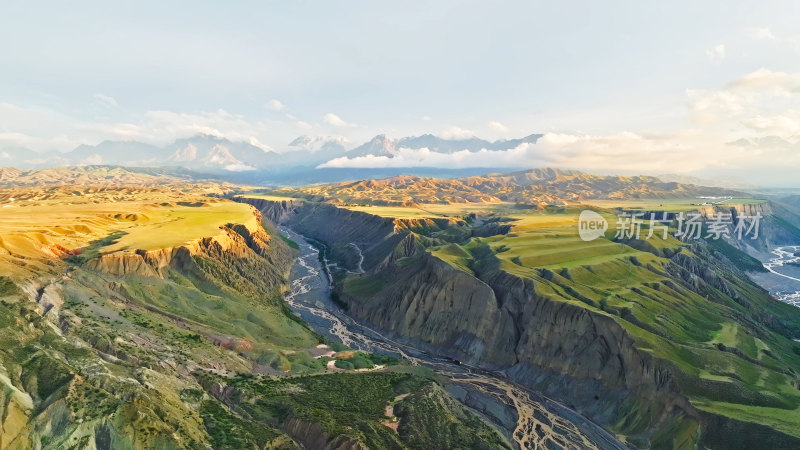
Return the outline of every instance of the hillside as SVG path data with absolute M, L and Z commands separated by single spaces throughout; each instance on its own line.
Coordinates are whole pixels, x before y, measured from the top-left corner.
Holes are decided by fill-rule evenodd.
M 197 178 L 187 171 L 171 169 L 144 168 L 132 169 L 115 166 L 74 166 L 33 170 L 23 170 L 12 168 L 0 168 L 0 188 L 23 187 L 34 187 L 44 189 L 51 186 L 63 186 L 67 185 L 80 186 L 117 186 L 121 185 L 148 186 L 174 184 L 189 182 Z
M 296 189 L 283 189 L 278 192 L 305 198 L 344 204 L 358 204 L 407 206 L 417 204 L 429 204 L 509 202 L 531 205 L 559 205 L 572 204 L 593 199 L 655 199 L 694 198 L 702 196 L 740 196 L 744 194 L 724 189 L 666 182 L 653 177 L 629 177 L 593 175 L 580 172 L 555 169 L 535 169 L 527 171 L 505 174 L 493 174 L 452 179 L 446 179 L 412 176 L 401 176 L 378 180 L 369 180 L 310 186 Z
M 777 301 L 750 280 L 738 265 L 749 258 L 734 247 L 714 247 L 710 241 L 680 241 L 672 236 L 644 241 L 614 239 L 613 229 L 597 241 L 583 242 L 577 237 L 578 208 L 519 209 L 510 204 L 445 205 L 437 211 L 420 207 L 339 207 L 311 200 L 251 200 L 269 217 L 324 243 L 340 270 L 334 273 L 337 295 L 350 314 L 398 340 L 493 371 L 564 402 L 609 429 L 622 441 L 636 448 L 754 448 L 769 442 L 770 448 L 795 448 L 800 442 L 797 419 L 800 408 L 800 346 L 800 309 Z M 481 177 L 474 183 L 522 184 L 541 185 L 541 177 L 558 186 L 561 178 L 593 188 L 593 196 L 636 185 L 638 181 L 559 173 L 526 173 L 500 177 Z M 367 181 L 358 185 L 375 190 L 348 190 L 346 195 L 366 196 L 407 185 L 428 189 L 429 179 Z M 786 245 L 791 236 L 776 219 L 765 224 L 765 237 L 780 239 L 768 245 Z M 444 180 L 442 185 L 461 189 L 466 180 Z M 705 191 L 696 187 L 678 187 L 678 195 Z M 598 208 L 609 219 L 616 210 Z M 772 215 L 767 206 L 755 204 L 763 213 Z M 303 192 L 330 188 L 314 186 Z M 658 183 L 647 185 L 651 193 Z
M 5 219 L 0 227 L 0 405 L 0 448 L 27 449 L 99 448 L 338 448 L 440 446 L 445 442 L 468 442 L 469 447 L 508 448 L 502 438 L 477 416 L 455 403 L 430 377 L 404 373 L 402 361 L 353 352 L 316 334 L 286 306 L 283 297 L 296 251 L 250 206 L 207 196 L 220 193 L 218 186 L 173 185 L 155 186 L 74 186 L 2 190 Z M 394 419 L 399 432 L 385 424 L 388 404 L 403 408 L 404 416 Z M 454 433 L 420 434 L 429 422 L 451 424 Z M 423 392 L 433 400 L 423 408 L 418 407 Z M 354 364 L 371 368 L 367 374 L 353 370 Z M 465 439 L 460 431 L 468 428 L 475 434 Z M 341 359 L 343 368 L 328 366 Z

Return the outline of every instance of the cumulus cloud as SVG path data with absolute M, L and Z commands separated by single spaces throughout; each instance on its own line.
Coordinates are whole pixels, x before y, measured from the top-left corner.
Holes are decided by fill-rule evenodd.
M 710 61 L 715 62 L 720 62 L 725 59 L 726 51 L 724 44 L 719 44 L 710 49 L 706 51 L 706 55 Z
M 282 102 L 276 99 L 272 99 L 267 103 L 267 107 L 272 110 L 275 111 L 281 111 L 285 109 L 286 107 Z
M 687 90 L 692 117 L 696 124 L 708 127 L 717 125 L 721 128 L 782 136 L 792 136 L 800 131 L 800 74 L 771 71 L 763 68 L 738 78 L 719 90 Z
M 666 165 L 675 165 L 677 161 L 687 170 L 697 169 L 709 161 L 698 161 L 695 165 L 688 159 L 700 149 L 667 137 L 647 137 L 628 132 L 614 135 L 600 136 L 579 134 L 551 133 L 546 134 L 534 144 L 524 143 L 512 149 L 500 151 L 483 149 L 476 152 L 465 150 L 449 153 L 439 153 L 427 148 L 417 149 L 399 148 L 394 157 L 370 155 L 352 158 L 340 157 L 323 164 L 319 167 L 344 168 L 412 167 L 474 168 L 480 167 L 511 168 L 553 166 L 606 171 L 612 170 L 651 171 L 655 168 L 660 170 Z
M 687 90 L 687 98 L 694 126 L 660 133 L 644 132 L 624 132 L 594 135 L 578 133 L 547 133 L 534 144 L 527 143 L 506 151 L 481 150 L 477 152 L 459 151 L 451 154 L 439 153 L 427 148 L 419 149 L 398 148 L 395 156 L 340 157 L 325 163 L 320 167 L 359 168 L 392 167 L 428 167 L 459 168 L 482 167 L 505 169 L 551 166 L 573 168 L 592 172 L 658 175 L 662 173 L 711 174 L 718 176 L 734 176 L 752 184 L 771 184 L 796 180 L 795 168 L 800 166 L 800 84 L 800 73 L 788 73 L 761 69 L 745 75 L 716 90 Z M 442 137 L 454 139 L 472 136 L 468 130 L 454 128 L 441 133 Z
M 213 112 L 191 113 L 181 113 L 163 110 L 149 111 L 145 113 L 143 123 L 131 124 L 116 124 L 117 134 L 122 134 L 128 131 L 130 139 L 142 139 L 149 135 L 161 141 L 167 142 L 176 138 L 201 134 L 223 137 L 237 141 L 251 142 L 254 138 L 257 146 L 266 151 L 269 147 L 259 143 L 258 138 L 267 136 L 268 125 L 263 122 L 255 122 L 247 120 L 243 115 L 233 114 L 222 109 Z
M 788 137 L 800 133 L 800 112 L 796 111 L 787 111 L 787 115 L 778 115 L 766 117 L 759 115 L 742 119 L 741 123 L 757 132 Z
M 235 172 L 241 172 L 252 171 L 256 170 L 256 168 L 245 164 L 229 164 L 224 167 L 226 171 Z
M 116 99 L 110 96 L 104 95 L 105 94 L 96 93 L 93 97 L 99 102 L 105 106 L 110 107 L 117 107 L 118 103 Z
M 493 131 L 499 133 L 505 133 L 509 131 L 508 127 L 507 127 L 501 123 L 496 121 L 491 121 L 488 123 L 488 127 Z
M 70 117 L 56 112 L 37 109 L 24 108 L 8 103 L 0 103 L 0 146 L 17 147 L 24 147 L 36 150 L 50 150 L 64 148 L 73 148 L 81 143 L 80 137 L 76 135 L 75 127 L 81 123 Z
M 358 126 L 354 123 L 347 122 L 335 114 L 331 113 L 327 113 L 323 118 L 323 121 L 327 124 L 337 127 L 354 127 Z
M 224 110 L 208 112 L 185 113 L 163 110 L 148 111 L 134 117 L 129 121 L 89 121 L 76 118 L 56 111 L 25 108 L 6 103 L 0 103 L 0 147 L 24 147 L 36 150 L 70 150 L 81 144 L 94 143 L 104 140 L 132 140 L 158 144 L 166 144 L 177 139 L 199 134 L 222 136 L 235 141 L 251 142 L 264 150 L 269 150 L 268 146 L 261 143 L 269 139 L 278 123 L 262 121 L 251 121 L 240 115 L 232 114 Z
M 329 168 L 386 168 L 415 167 L 519 169 L 541 167 L 557 167 L 577 169 L 593 173 L 638 174 L 660 175 L 664 173 L 697 174 L 726 177 L 733 176 L 749 184 L 770 184 L 796 181 L 795 167 L 800 166 L 800 144 L 787 141 L 767 142 L 746 140 L 727 145 L 718 138 L 699 131 L 686 130 L 674 133 L 650 135 L 628 132 L 605 135 L 596 135 L 565 133 L 547 133 L 534 144 L 524 143 L 512 149 L 503 151 L 482 150 L 475 152 L 464 150 L 449 154 L 436 152 L 426 148 L 419 149 L 399 148 L 394 157 L 386 156 L 338 157 L 319 166 Z

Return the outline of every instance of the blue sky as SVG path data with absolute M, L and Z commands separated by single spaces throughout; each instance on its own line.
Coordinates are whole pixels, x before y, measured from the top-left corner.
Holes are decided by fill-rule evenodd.
M 777 135 L 791 145 L 800 133 L 800 112 L 796 109 L 800 68 L 800 3 L 793 1 L 616 2 L 452 1 L 418 1 L 150 2 L 0 2 L 0 147 L 21 146 L 38 150 L 68 150 L 79 144 L 118 138 L 161 143 L 207 131 L 282 151 L 300 134 L 344 136 L 355 144 L 381 132 L 397 137 L 428 132 L 451 137 L 474 135 L 493 139 L 517 137 L 536 132 L 552 134 L 549 151 L 564 152 L 563 164 L 597 160 L 610 151 L 629 149 L 615 158 L 630 158 L 633 147 L 713 153 L 691 169 L 714 172 L 713 157 L 742 169 L 744 162 L 730 161 L 730 140 Z M 799 153 L 769 148 L 758 159 L 767 163 Z M 647 170 L 647 160 L 626 165 L 629 170 Z

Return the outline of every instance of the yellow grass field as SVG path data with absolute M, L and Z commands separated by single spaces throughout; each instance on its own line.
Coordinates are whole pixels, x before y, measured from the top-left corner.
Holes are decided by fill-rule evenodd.
M 176 246 L 195 239 L 218 235 L 220 227 L 230 223 L 243 224 L 256 220 L 251 206 L 230 201 L 165 190 L 153 190 L 146 193 L 117 190 L 112 192 L 92 193 L 76 191 L 39 200 L 34 197 L 21 201 L 4 201 L 0 210 L 0 269 L 9 274 L 26 273 L 25 267 L 36 266 L 49 259 L 60 258 L 74 251 L 79 251 L 94 242 L 108 237 L 113 234 L 119 236 L 117 241 L 99 250 L 103 253 L 127 249 L 151 250 Z
M 246 193 L 236 196 L 238 197 L 242 197 L 260 199 L 270 201 L 275 201 L 277 202 L 284 201 L 301 200 L 297 198 L 284 195 L 273 194 L 257 193 Z

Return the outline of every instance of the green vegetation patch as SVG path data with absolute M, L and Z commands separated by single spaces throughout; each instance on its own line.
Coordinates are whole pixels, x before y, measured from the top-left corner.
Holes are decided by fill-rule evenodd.
M 759 260 L 750 256 L 738 249 L 734 247 L 722 239 L 707 239 L 706 242 L 715 250 L 722 254 L 738 268 L 743 271 L 764 272 L 768 272 L 768 271 Z
M 479 418 L 464 410 L 437 385 L 428 379 L 406 373 L 388 372 L 348 373 L 276 379 L 242 374 L 229 378 L 207 372 L 199 372 L 194 375 L 207 390 L 218 383 L 234 387 L 242 394 L 234 397 L 250 398 L 250 402 L 239 402 L 227 396 L 221 401 L 233 403 L 229 406 L 244 418 L 277 427 L 291 419 L 310 424 L 318 424 L 331 440 L 340 437 L 361 443 L 369 448 L 508 448 L 494 431 Z M 388 426 L 392 418 L 387 416 L 387 407 L 401 401 L 395 407 L 402 405 L 411 398 L 424 395 L 423 403 L 409 406 L 400 420 L 400 427 L 405 426 L 404 432 L 397 433 Z M 447 426 L 440 434 L 431 432 L 436 425 Z M 465 446 L 451 446 L 460 443 L 470 444 Z M 437 393 L 431 398 L 427 393 Z
M 397 405 L 396 414 L 399 419 L 398 433 L 411 448 L 430 448 L 431 443 L 438 443 L 436 448 L 459 449 L 485 449 L 510 448 L 503 438 L 493 429 L 476 416 L 467 412 L 464 407 L 451 398 L 437 385 L 429 383 L 424 385 L 412 395 Z
M 90 242 L 88 246 L 76 255 L 71 255 L 65 258 L 65 261 L 69 263 L 69 264 L 80 265 L 100 255 L 103 248 L 110 246 L 118 242 L 121 238 L 128 233 L 121 231 L 115 231 L 103 238 Z
M 370 276 L 349 277 L 344 282 L 344 291 L 348 294 L 361 299 L 368 299 L 382 290 L 386 284 L 386 280 L 380 275 L 368 275 Z
M 214 449 L 228 449 L 235 450 L 247 448 L 267 448 L 267 445 L 284 435 L 277 430 L 262 423 L 245 420 L 232 413 L 223 405 L 215 399 L 210 399 L 202 402 L 200 413 L 206 429 L 212 439 Z
M 298 244 L 294 241 L 287 237 L 281 234 L 278 234 L 281 239 L 284 242 L 291 248 L 297 250 L 300 248 Z
M 0 297 L 8 297 L 20 295 L 21 291 L 15 283 L 9 278 L 4 276 L 0 276 Z

